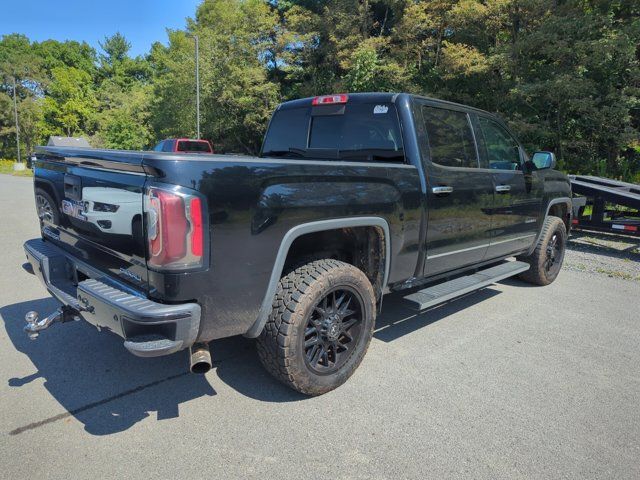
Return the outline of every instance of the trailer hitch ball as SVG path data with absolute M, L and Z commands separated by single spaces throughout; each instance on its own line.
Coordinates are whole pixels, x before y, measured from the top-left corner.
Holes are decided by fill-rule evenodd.
M 35 311 L 28 312 L 25 316 L 25 320 L 27 324 L 24 329 L 30 339 L 34 340 L 39 336 L 39 332 L 47 328 L 52 324 L 56 322 L 63 322 L 65 319 L 65 314 L 64 309 L 60 308 L 41 320 L 39 320 L 39 314 Z
M 25 321 L 29 324 L 25 327 L 25 331 L 28 333 L 28 337 L 32 340 L 36 340 L 39 334 L 37 331 L 31 331 L 37 322 L 40 314 L 36 311 L 29 311 L 25 316 Z

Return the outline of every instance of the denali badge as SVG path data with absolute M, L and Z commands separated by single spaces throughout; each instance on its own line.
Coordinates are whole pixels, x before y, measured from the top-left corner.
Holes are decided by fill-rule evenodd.
M 59 233 L 51 229 L 49 228 L 51 227 L 46 226 L 43 230 L 43 234 L 53 239 L 54 240 L 60 240 L 60 236 Z
M 120 268 L 120 273 L 127 277 L 134 280 L 138 282 L 142 282 L 142 281 L 141 277 L 131 272 L 123 267 Z

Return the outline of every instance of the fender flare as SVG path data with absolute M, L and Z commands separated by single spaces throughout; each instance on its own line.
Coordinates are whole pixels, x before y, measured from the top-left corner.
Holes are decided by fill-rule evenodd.
M 559 197 L 553 199 L 549 201 L 546 208 L 545 215 L 541 224 L 540 225 L 540 229 L 532 245 L 526 254 L 527 256 L 532 254 L 538 244 L 540 237 L 542 233 L 542 228 L 546 220 L 549 215 L 549 212 L 552 206 L 558 204 L 566 204 L 567 208 L 567 211 L 570 216 L 569 221 L 571 225 L 571 218 L 573 214 L 572 207 L 572 199 L 569 197 Z
M 351 217 L 345 218 L 315 221 L 298 225 L 290 229 L 283 237 L 274 264 L 265 296 L 261 305 L 258 317 L 253 324 L 244 335 L 249 338 L 255 338 L 259 336 L 267 321 L 272 309 L 272 304 L 282 273 L 289 250 L 294 241 L 299 237 L 306 234 L 352 227 L 379 227 L 383 229 L 385 250 L 385 262 L 382 289 L 387 285 L 390 266 L 390 238 L 388 221 L 380 217 Z
M 50 180 L 45 178 L 34 177 L 34 185 L 33 183 L 34 190 L 34 194 L 36 188 L 41 188 L 40 185 L 47 186 L 50 188 L 53 198 L 56 202 L 59 209 L 61 200 L 55 187 L 55 183 Z

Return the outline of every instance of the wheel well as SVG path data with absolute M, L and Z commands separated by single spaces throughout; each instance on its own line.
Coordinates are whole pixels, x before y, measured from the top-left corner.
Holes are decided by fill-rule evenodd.
M 350 227 L 309 233 L 296 238 L 289 249 L 284 266 L 284 274 L 301 265 L 314 260 L 329 258 L 343 261 L 353 265 L 362 270 L 371 282 L 378 298 L 382 293 L 385 270 L 385 239 L 383 230 L 379 227 L 369 226 L 365 227 Z
M 570 228 L 571 224 L 571 211 L 566 203 L 562 202 L 563 203 L 557 203 L 551 206 L 549 209 L 548 215 L 558 217 L 562 219 L 568 232 Z
M 56 204 L 53 208 L 58 208 L 57 204 L 58 200 L 54 190 L 48 183 L 40 181 L 36 181 L 35 183 L 35 187 L 45 191 L 45 192 L 49 194 Z

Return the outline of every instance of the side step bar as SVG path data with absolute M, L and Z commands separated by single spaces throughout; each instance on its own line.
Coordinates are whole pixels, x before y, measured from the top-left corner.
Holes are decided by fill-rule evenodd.
M 406 296 L 404 298 L 416 311 L 421 311 L 431 307 L 490 285 L 506 278 L 516 275 L 529 269 L 529 264 L 517 261 L 509 261 L 487 269 L 481 270 L 474 274 L 458 278 L 426 288 Z

